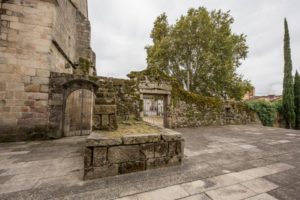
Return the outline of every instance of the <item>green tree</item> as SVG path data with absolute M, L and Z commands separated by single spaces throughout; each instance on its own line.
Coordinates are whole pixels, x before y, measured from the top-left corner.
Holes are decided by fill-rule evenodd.
M 298 131 L 300 128 L 300 77 L 297 71 L 296 72 L 294 80 L 294 91 L 295 101 L 294 99 L 295 107 L 295 112 L 296 118 L 295 123 L 295 127 Z
M 148 67 L 156 66 L 171 76 L 175 77 L 188 90 L 203 95 L 220 97 L 225 99 L 228 98 L 241 99 L 246 92 L 251 88 L 251 84 L 236 73 L 236 69 L 240 66 L 241 60 L 246 58 L 248 52 L 248 48 L 246 44 L 246 35 L 239 35 L 232 33 L 231 26 L 234 20 L 228 12 L 224 13 L 219 10 L 209 11 L 205 8 L 201 7 L 197 9 L 190 9 L 186 16 L 182 16 L 177 21 L 175 25 L 168 25 L 167 18 L 165 14 L 158 17 L 154 24 L 151 36 L 153 40 L 153 45 L 147 47 L 147 55 Z
M 295 115 L 294 94 L 293 84 L 292 67 L 292 61 L 291 56 L 290 39 L 288 25 L 286 18 L 284 21 L 284 27 L 285 31 L 284 38 L 284 70 L 283 91 L 283 114 L 286 125 L 286 128 L 293 128 L 295 120 Z
M 154 23 L 154 27 L 151 33 L 151 37 L 154 45 L 148 46 L 145 48 L 147 52 L 147 59 L 148 67 L 158 67 L 163 71 L 167 72 L 168 70 L 167 68 L 169 60 L 169 44 L 170 44 L 168 40 L 169 34 L 169 30 L 170 30 L 167 17 L 165 13 L 164 13 L 157 17 L 157 18 Z

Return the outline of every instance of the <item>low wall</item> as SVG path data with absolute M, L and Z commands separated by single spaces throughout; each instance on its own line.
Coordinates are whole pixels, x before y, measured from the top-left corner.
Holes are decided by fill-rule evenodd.
M 169 115 L 170 127 L 174 128 L 193 127 L 213 126 L 234 125 L 238 125 L 254 123 L 260 123 L 260 121 L 256 114 L 252 111 L 246 108 L 243 102 L 230 101 L 226 102 L 220 102 L 220 105 L 216 108 L 209 106 L 205 106 L 201 108 L 192 103 L 188 103 L 182 100 L 176 103 L 176 105 L 172 105 L 169 111 Z
M 87 138 L 84 156 L 84 179 L 93 179 L 140 171 L 163 167 L 177 165 L 181 164 L 184 153 L 184 141 L 180 133 L 167 129 L 163 129 L 161 133 L 155 134 L 150 134 L 132 135 L 115 138 L 94 132 Z

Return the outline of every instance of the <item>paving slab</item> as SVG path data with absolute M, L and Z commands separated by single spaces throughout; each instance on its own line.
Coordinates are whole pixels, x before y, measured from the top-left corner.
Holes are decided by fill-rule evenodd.
M 188 197 L 181 199 L 182 200 L 211 200 L 211 198 L 210 198 L 205 194 L 199 194 L 197 195 L 196 195 Z
M 272 172 L 270 168 L 264 167 L 257 167 L 259 168 L 254 168 L 240 172 L 242 173 L 249 176 L 254 178 L 258 178 L 273 174 L 275 173 L 273 172 Z
M 165 200 L 170 200 L 179 199 L 185 197 L 189 195 L 182 187 L 178 186 L 171 186 L 169 187 L 160 189 L 153 191 L 148 192 L 140 194 L 137 195 L 138 199 L 141 200 L 152 200 L 156 199 Z
M 255 195 L 255 193 L 242 185 L 236 184 L 237 185 L 230 186 L 223 188 L 206 192 L 206 193 L 211 199 L 216 200 L 241 200 Z
M 251 197 L 244 200 L 279 200 L 266 193 L 264 193 L 253 197 Z
M 160 193 L 159 199 L 179 196 L 184 199 L 203 198 L 203 194 L 236 186 L 244 188 L 240 190 L 234 190 L 234 194 L 243 193 L 245 189 L 253 192 L 253 195 L 245 198 L 263 198 L 270 199 L 270 196 L 280 200 L 300 200 L 300 174 L 300 133 L 297 131 L 251 125 L 233 126 L 175 129 L 180 132 L 185 140 L 185 157 L 181 166 L 165 168 L 90 181 L 83 181 L 83 148 L 85 144 L 85 137 L 73 137 L 50 141 L 11 143 L 0 144 L 0 199 L 10 200 L 53 199 L 84 199 L 111 200 L 124 197 L 136 199 L 140 194 L 156 195 Z M 255 192 L 263 192 L 267 189 L 257 187 L 260 183 L 255 183 L 255 179 L 268 181 L 269 191 L 273 183 L 279 187 L 261 195 Z M 173 193 L 167 197 L 162 193 Z M 178 188 L 172 191 L 164 188 Z M 248 182 L 252 183 L 252 185 L 243 186 Z M 237 198 L 233 194 L 232 198 Z
M 278 185 L 275 184 L 262 178 L 257 178 L 259 179 L 256 179 L 241 183 L 241 185 L 242 185 L 248 188 L 256 193 L 261 194 L 259 193 L 264 193 L 275 189 L 278 188 Z
M 131 196 L 115 199 L 118 200 L 138 200 L 138 199 L 137 195 L 133 195 L 135 196 Z

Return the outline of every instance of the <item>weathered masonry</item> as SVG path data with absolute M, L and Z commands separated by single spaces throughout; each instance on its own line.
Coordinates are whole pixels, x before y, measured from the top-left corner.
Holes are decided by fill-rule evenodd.
M 30 139 L 33 137 L 44 137 L 48 129 L 50 133 L 53 125 L 57 131 L 57 123 L 51 124 L 51 114 L 49 111 L 51 107 L 60 106 L 56 104 L 58 102 L 49 98 L 49 85 L 51 73 L 80 74 L 84 74 L 95 75 L 95 55 L 90 46 L 90 23 L 88 19 L 88 15 L 87 0 L 2 0 L 0 4 L 0 86 L 0 141 L 6 141 Z M 82 79 L 82 77 L 75 77 L 74 79 Z M 63 98 L 61 95 L 56 98 Z M 69 83 L 64 83 L 66 87 Z M 79 94 L 72 97 L 81 96 Z
M 184 140 L 180 133 L 167 129 L 161 129 L 158 133 L 148 134 L 129 135 L 121 137 L 112 137 L 107 134 L 103 134 L 94 132 L 87 138 L 84 156 L 84 179 L 93 179 L 140 171 L 176 165 L 181 165 L 184 153 Z

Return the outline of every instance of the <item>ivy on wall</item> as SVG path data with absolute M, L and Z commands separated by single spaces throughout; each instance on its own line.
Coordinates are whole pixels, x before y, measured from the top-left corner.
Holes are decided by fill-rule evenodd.
M 257 113 L 261 121 L 264 126 L 273 126 L 274 123 L 276 118 L 277 114 L 281 112 L 282 105 L 282 101 L 268 102 L 270 101 L 262 100 L 254 100 L 246 102 L 246 106 L 251 110 Z
M 196 105 L 199 109 L 210 108 L 214 108 L 218 110 L 221 110 L 222 106 L 222 102 L 220 98 L 214 97 L 203 96 L 195 93 L 190 92 L 185 90 L 178 81 L 174 78 L 169 76 L 165 73 L 156 67 L 151 67 L 139 72 L 131 72 L 128 76 L 129 78 L 134 79 L 136 80 L 137 84 L 138 84 L 143 81 L 148 80 L 151 82 L 166 83 L 170 84 L 172 87 L 172 102 L 175 107 L 178 101 L 183 101 L 187 103 L 188 104 L 192 104 Z

